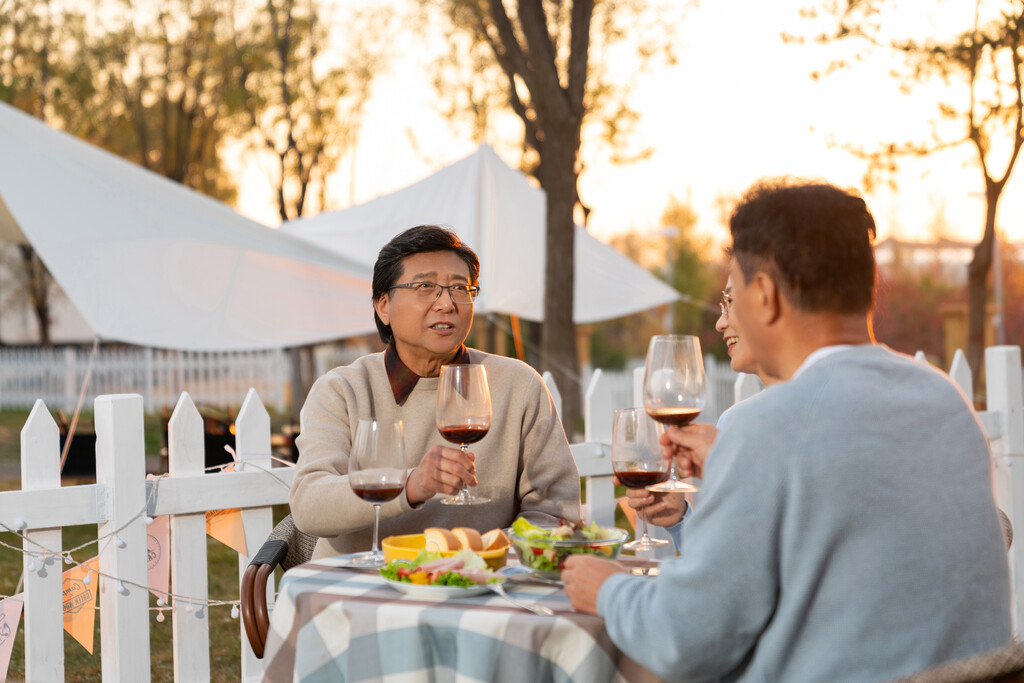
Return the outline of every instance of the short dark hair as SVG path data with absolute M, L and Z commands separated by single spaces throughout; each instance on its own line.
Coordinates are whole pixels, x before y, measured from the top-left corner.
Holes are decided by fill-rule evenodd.
M 809 312 L 866 313 L 872 309 L 876 272 L 872 242 L 876 233 L 875 222 L 863 199 L 852 191 L 845 191 L 825 182 L 776 179 L 760 182 L 747 191 L 731 216 L 729 224 L 733 244 L 727 251 L 735 258 L 747 283 L 760 270 L 766 271 L 776 279 L 784 296 L 796 307 Z
M 469 283 L 477 286 L 479 277 L 479 260 L 475 252 L 463 243 L 457 234 L 445 228 L 435 225 L 420 225 L 408 229 L 391 239 L 380 251 L 374 266 L 372 284 L 372 301 L 376 302 L 382 294 L 390 294 L 391 288 L 403 274 L 403 259 L 419 253 L 443 251 L 452 251 L 465 262 L 469 270 Z M 390 325 L 385 325 L 374 309 L 374 316 L 380 339 L 386 344 L 393 342 L 393 334 Z

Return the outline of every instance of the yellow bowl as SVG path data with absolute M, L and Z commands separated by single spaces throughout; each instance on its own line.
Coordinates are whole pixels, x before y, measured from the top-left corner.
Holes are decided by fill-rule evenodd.
M 425 546 L 425 534 L 414 534 L 390 536 L 383 539 L 381 543 L 385 561 L 389 562 L 398 559 L 404 559 L 413 560 Z M 477 552 L 492 570 L 496 570 L 504 566 L 507 561 L 509 546 L 505 545 L 504 547 Z M 455 555 L 457 551 L 442 551 L 441 556 L 450 557 Z

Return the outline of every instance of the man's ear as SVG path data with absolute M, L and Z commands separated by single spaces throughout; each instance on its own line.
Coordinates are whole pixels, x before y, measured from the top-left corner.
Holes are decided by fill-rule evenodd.
M 384 325 L 390 325 L 389 312 L 389 307 L 390 301 L 389 294 L 385 292 L 380 295 L 374 302 L 374 309 Z
M 748 287 L 752 287 L 756 303 L 760 312 L 761 322 L 768 326 L 776 322 L 782 314 L 782 302 L 776 281 L 767 273 L 761 271 L 756 274 Z

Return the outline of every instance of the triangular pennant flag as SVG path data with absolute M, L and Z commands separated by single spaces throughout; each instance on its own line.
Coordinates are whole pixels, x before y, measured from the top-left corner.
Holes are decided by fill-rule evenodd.
M 93 653 L 96 596 L 98 595 L 98 574 L 99 558 L 95 557 L 63 573 L 63 613 L 64 629 L 91 654 Z M 85 580 L 88 575 L 89 581 Z
M 169 516 L 165 515 L 156 518 L 147 528 L 148 574 L 148 586 L 151 593 L 158 598 L 162 598 L 166 601 L 168 596 L 169 582 Z
M 241 510 L 236 508 L 223 510 L 211 510 L 206 512 L 206 521 L 207 533 L 211 536 L 232 548 L 242 555 L 248 556 L 245 538 Z
M 210 510 L 206 512 L 206 525 L 208 534 L 221 542 L 237 551 L 240 555 L 248 556 L 241 512 L 239 508 L 220 510 Z M 234 471 L 234 464 L 230 464 L 222 471 L 229 472 Z
M 636 510 L 628 505 L 626 497 L 617 498 L 617 503 L 622 510 L 626 517 L 631 529 L 635 531 L 636 525 Z
M 19 624 L 24 602 L 23 592 L 0 601 L 0 683 L 6 683 L 8 670 L 14 643 Z

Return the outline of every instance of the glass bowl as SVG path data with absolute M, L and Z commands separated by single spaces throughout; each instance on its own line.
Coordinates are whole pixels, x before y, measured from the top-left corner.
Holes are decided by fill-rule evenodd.
M 602 558 L 613 559 L 617 558 L 624 542 L 629 534 L 626 530 L 604 527 L 607 537 L 593 540 L 582 538 L 526 538 L 518 535 L 510 529 L 505 530 L 521 564 L 543 577 L 560 581 L 561 570 L 567 557 L 574 554 L 592 554 Z M 549 527 L 544 531 L 553 531 L 556 527 Z

